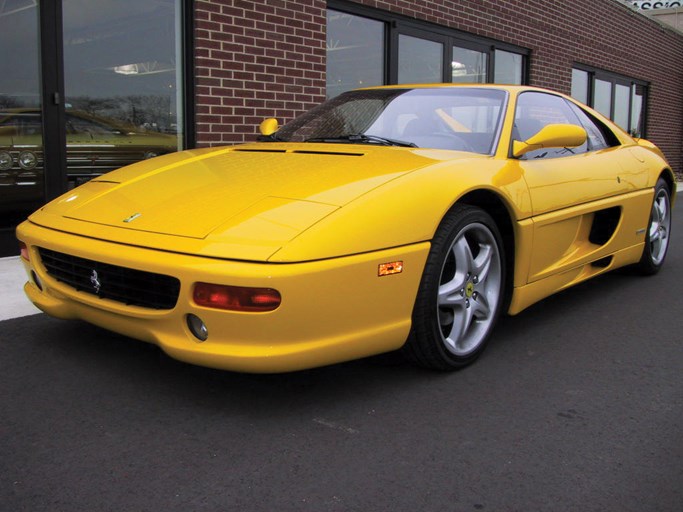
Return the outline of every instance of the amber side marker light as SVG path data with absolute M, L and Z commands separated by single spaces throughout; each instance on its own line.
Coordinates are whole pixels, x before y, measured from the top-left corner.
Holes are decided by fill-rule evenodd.
M 20 251 L 20 257 L 27 261 L 30 261 L 30 257 L 27 245 L 23 242 L 20 241 L 19 243 Z
M 396 262 L 391 262 L 379 264 L 378 269 L 378 275 L 379 277 L 392 275 L 397 274 L 403 272 L 403 261 L 394 261 Z
M 193 292 L 193 300 L 197 305 L 210 308 L 235 311 L 252 312 L 267 312 L 277 309 L 281 303 L 281 296 L 278 291 L 270 288 L 257 288 L 220 285 L 199 282 L 195 284 Z

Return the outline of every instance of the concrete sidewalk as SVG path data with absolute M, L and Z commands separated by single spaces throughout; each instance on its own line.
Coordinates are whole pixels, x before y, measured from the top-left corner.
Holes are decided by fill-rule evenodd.
M 1 296 L 0 303 L 0 320 L 3 320 L 35 314 L 40 312 L 26 297 L 23 291 L 23 285 L 27 281 L 27 277 L 19 256 L 0 258 L 0 292 Z
M 27 279 L 23 266 L 18 255 L 11 257 L 0 258 L 0 321 L 12 318 L 32 315 L 40 312 L 26 297 L 23 291 L 23 286 Z M 678 183 L 678 196 L 683 192 L 683 183 Z M 683 207 L 679 203 L 678 208 Z

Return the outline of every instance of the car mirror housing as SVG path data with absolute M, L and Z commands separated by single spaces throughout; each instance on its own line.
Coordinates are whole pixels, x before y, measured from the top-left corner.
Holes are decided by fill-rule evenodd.
M 274 133 L 279 129 L 279 124 L 277 119 L 273 118 L 267 118 L 260 123 L 259 128 L 261 135 L 266 136 L 272 135 Z
M 551 124 L 545 126 L 537 133 L 525 141 L 513 141 L 513 157 L 518 158 L 531 151 L 545 148 L 562 147 L 572 148 L 580 146 L 585 143 L 587 136 L 586 130 L 579 126 L 568 124 Z

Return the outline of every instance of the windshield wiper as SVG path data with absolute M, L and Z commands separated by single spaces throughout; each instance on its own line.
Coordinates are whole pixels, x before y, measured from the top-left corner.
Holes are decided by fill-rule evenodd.
M 261 135 L 257 136 L 257 141 L 260 142 L 287 142 L 286 140 L 281 138 L 275 133 L 274 133 L 270 135 Z
M 376 144 L 388 146 L 411 147 L 418 147 L 415 143 L 392 139 L 374 135 L 364 134 L 355 134 L 350 135 L 327 137 L 318 137 L 306 139 L 305 142 L 347 143 Z

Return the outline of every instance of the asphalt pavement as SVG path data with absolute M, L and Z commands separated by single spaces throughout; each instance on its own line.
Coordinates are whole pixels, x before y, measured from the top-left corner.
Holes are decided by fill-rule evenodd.
M 0 504 L 1 511 L 479 511 L 549 511 L 682 512 L 683 503 L 683 204 L 674 209 L 673 239 L 666 265 L 658 275 L 646 278 L 616 271 L 544 300 L 515 317 L 503 318 L 486 352 L 475 365 L 456 373 L 437 373 L 418 369 L 392 355 L 284 375 L 246 375 L 201 368 L 171 360 L 154 346 L 131 340 L 80 322 L 55 320 L 19 305 L 13 318 L 0 322 Z M 4 309 L 16 299 L 6 293 L 21 263 L 12 258 L 0 261 Z

